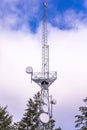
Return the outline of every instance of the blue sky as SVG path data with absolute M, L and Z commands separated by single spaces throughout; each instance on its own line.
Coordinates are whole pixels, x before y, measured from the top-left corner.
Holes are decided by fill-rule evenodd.
M 18 0 L 8 0 L 10 1 L 5 0 L 1 0 L 0 9 L 0 16 L 2 24 L 1 23 L 1 27 L 2 25 L 7 27 L 8 26 L 12 29 L 20 30 L 24 26 L 31 29 L 31 31 L 35 32 L 40 23 L 42 19 L 42 4 L 43 0 L 35 0 L 31 1 L 23 0 L 22 1 Z M 74 0 L 54 0 L 48 0 L 48 7 L 47 11 L 48 17 L 48 23 L 49 21 L 52 25 L 57 27 L 61 29 L 69 29 L 74 28 L 74 25 L 72 24 L 75 24 L 76 20 L 80 20 L 82 22 L 86 22 L 87 12 L 87 4 L 86 0 L 79 0 L 79 2 Z M 7 19 L 7 23 L 6 21 Z
M 47 17 L 48 15 L 48 43 L 50 46 L 50 70 L 55 71 L 57 69 L 58 77 L 54 84 L 50 88 L 50 95 L 51 93 L 58 103 L 54 107 L 54 112 L 53 114 L 56 121 L 56 127 L 60 127 L 64 130 L 75 130 L 75 120 L 74 116 L 79 113 L 78 107 L 85 104 L 81 100 L 87 96 L 87 0 L 81 0 L 78 1 L 74 0 L 48 0 Z M 34 83 L 31 84 L 30 80 L 30 76 L 25 73 L 25 68 L 28 66 L 32 66 L 35 72 L 41 71 L 41 57 L 42 33 L 42 29 L 41 25 L 43 8 L 42 7 L 42 0 L 0 0 L 0 105 L 4 106 L 8 104 L 8 110 L 13 116 L 13 121 L 19 121 L 23 114 L 26 107 L 27 100 L 35 94 L 40 88 Z

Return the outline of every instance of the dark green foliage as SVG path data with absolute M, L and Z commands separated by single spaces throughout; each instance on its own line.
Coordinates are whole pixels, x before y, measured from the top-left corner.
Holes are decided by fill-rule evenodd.
M 11 130 L 12 116 L 11 117 L 7 111 L 7 107 L 4 107 L 4 108 L 0 106 L 0 130 Z
M 16 124 L 16 127 L 18 127 L 18 130 L 35 130 L 35 128 L 38 128 L 39 119 L 38 121 L 39 117 L 39 110 L 38 112 L 39 104 L 40 95 L 38 91 L 37 95 L 35 95 L 33 99 L 30 98 L 27 104 L 27 109 L 25 109 L 25 115 L 24 113 L 23 117 L 20 122 Z
M 81 112 L 81 115 L 77 115 L 75 116 L 76 120 L 75 123 L 76 123 L 75 127 L 80 129 L 77 130 L 87 130 L 87 97 L 82 101 L 84 101 L 86 105 L 82 107 L 79 107 L 79 111 Z
M 27 130 L 31 129 L 29 130 L 34 130 L 34 128 L 38 126 L 38 104 L 33 102 L 33 100 L 31 99 L 28 101 L 27 108 L 25 111 L 26 111 L 23 118 L 22 119 L 20 123 L 20 128 L 22 128 Z
M 44 125 L 40 122 L 39 118 L 39 114 L 40 100 L 40 94 L 38 91 L 38 93 L 34 95 L 33 99 L 29 98 L 31 99 L 28 100 L 27 107 L 25 110 L 25 115 L 24 113 L 23 117 L 20 122 L 14 124 L 14 129 L 12 130 L 43 130 L 43 126 L 41 125 Z M 50 130 L 54 130 L 53 129 L 55 125 L 55 120 L 51 119 L 46 125 L 45 123 L 46 129 L 47 130 L 49 130 L 49 126 L 50 126 Z M 57 128 L 59 129 L 54 129 L 57 130 L 61 130 L 61 128 Z M 41 127 L 40 128 L 38 127 L 40 124 Z
M 13 124 L 12 126 L 12 115 L 11 117 L 7 111 L 7 107 L 3 108 L 4 107 L 0 107 L 0 130 L 43 130 L 43 123 L 40 122 L 39 117 L 40 111 L 39 113 L 40 101 L 40 94 L 38 91 L 38 93 L 34 95 L 33 99 L 30 98 L 28 101 L 27 105 L 25 106 L 27 106 L 25 110 L 25 112 L 21 120 L 21 121 L 18 122 Z M 51 119 L 50 120 L 46 125 L 45 123 L 46 129 L 47 130 L 49 130 L 49 126 L 50 126 L 50 130 L 54 130 L 53 129 L 55 125 L 55 120 Z M 54 129 L 57 130 L 61 130 L 61 128 L 56 128 L 58 129 Z M 40 126 L 42 127 L 39 127 Z
M 13 130 L 38 130 L 39 126 L 38 128 L 38 125 L 42 125 L 40 126 L 44 125 L 40 122 L 39 118 L 39 114 L 40 100 L 40 93 L 38 92 L 33 98 L 32 100 L 31 98 L 28 100 L 27 107 L 25 110 L 25 115 L 24 113 L 23 117 L 20 122 L 16 123 L 15 123 L 14 127 L 15 125 L 15 129 Z M 52 130 L 55 124 L 55 121 L 52 119 L 45 125 L 47 130 L 49 130 L 49 124 L 51 127 Z M 43 130 L 42 126 L 40 129 L 41 130 Z

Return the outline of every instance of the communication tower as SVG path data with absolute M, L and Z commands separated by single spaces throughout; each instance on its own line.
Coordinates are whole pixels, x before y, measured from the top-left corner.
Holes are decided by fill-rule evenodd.
M 40 87 L 41 88 L 40 93 L 41 94 L 40 101 L 39 114 L 40 112 L 39 121 L 39 125 L 38 130 L 53 130 L 52 126 L 50 125 L 52 124 L 47 122 L 51 122 L 52 118 L 52 105 L 56 103 L 52 100 L 52 96 L 49 95 L 49 87 L 57 78 L 57 72 L 50 72 L 49 69 L 49 48 L 47 36 L 47 16 L 46 12 L 48 4 L 47 4 L 46 0 L 43 0 L 43 14 L 42 29 L 42 71 L 40 72 L 33 72 L 33 71 L 32 67 L 28 67 L 26 68 L 26 72 L 29 74 L 31 74 L 31 80 L 38 84 Z M 46 124 L 48 123 L 49 125 L 47 126 Z

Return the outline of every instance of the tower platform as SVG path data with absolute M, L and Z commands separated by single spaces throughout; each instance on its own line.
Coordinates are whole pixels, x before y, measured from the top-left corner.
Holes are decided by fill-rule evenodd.
M 53 72 L 45 73 L 45 77 L 44 74 L 41 72 L 34 72 L 32 75 L 31 79 L 40 86 L 46 85 L 48 88 L 57 78 L 57 72 Z

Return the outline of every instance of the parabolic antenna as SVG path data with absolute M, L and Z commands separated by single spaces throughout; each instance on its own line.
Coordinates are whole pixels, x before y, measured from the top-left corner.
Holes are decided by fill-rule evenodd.
M 46 113 L 41 113 L 40 115 L 40 119 L 42 123 L 48 123 L 49 119 L 49 115 Z
M 27 67 L 26 69 L 26 73 L 30 74 L 33 73 L 33 68 L 31 67 Z

